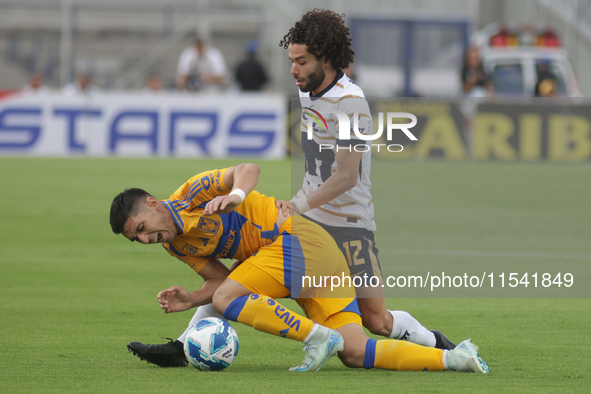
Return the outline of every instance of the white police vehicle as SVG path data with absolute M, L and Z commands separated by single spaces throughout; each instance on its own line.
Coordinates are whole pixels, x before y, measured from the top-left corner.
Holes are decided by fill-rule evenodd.
M 561 47 L 560 40 L 549 27 L 538 28 L 529 26 L 519 27 L 504 26 L 500 24 L 491 24 L 475 35 L 474 42 L 479 45 L 484 69 L 489 74 L 495 97 L 536 97 L 536 85 L 542 80 L 550 75 L 554 77 L 556 88 L 552 95 L 566 97 L 582 97 L 580 88 L 566 51 Z

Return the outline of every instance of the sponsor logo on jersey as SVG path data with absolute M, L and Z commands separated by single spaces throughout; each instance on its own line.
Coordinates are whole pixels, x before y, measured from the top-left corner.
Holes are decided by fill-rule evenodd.
M 211 184 L 210 178 L 207 176 L 206 176 L 201 179 L 201 183 L 205 191 L 206 189 L 206 192 L 209 188 Z
M 222 190 L 220 182 L 221 180 L 221 172 L 217 172 L 216 176 L 215 177 L 215 183 L 217 191 L 221 192 Z
M 216 257 L 219 258 L 227 258 L 231 248 L 232 247 L 236 237 L 236 230 L 231 230 L 230 229 L 229 234 L 227 241 L 222 250 Z
M 218 232 L 220 224 L 219 222 L 205 217 L 200 217 L 197 227 L 198 229 L 215 235 Z

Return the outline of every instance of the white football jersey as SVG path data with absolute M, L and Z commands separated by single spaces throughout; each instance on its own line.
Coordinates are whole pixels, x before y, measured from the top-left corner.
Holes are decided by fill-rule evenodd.
M 331 226 L 364 228 L 372 231 L 376 229 L 372 199 L 370 175 L 371 169 L 371 141 L 365 141 L 356 136 L 353 130 L 355 114 L 357 115 L 359 134 L 373 135 L 373 124 L 369 106 L 362 90 L 349 79 L 343 72 L 340 70 L 334 82 L 316 96 L 312 96 L 307 92 L 300 92 L 300 100 L 302 107 L 301 128 L 302 146 L 305 158 L 306 168 L 302 190 L 296 196 L 302 197 L 320 187 L 336 170 L 337 164 L 335 155 L 338 150 L 355 150 L 363 152 L 356 186 L 320 207 L 307 211 L 305 215 L 317 221 Z M 332 110 L 342 111 L 349 119 L 349 139 L 339 138 L 339 124 L 337 114 L 328 113 Z M 310 122 L 312 126 L 312 139 L 308 139 L 308 129 Z

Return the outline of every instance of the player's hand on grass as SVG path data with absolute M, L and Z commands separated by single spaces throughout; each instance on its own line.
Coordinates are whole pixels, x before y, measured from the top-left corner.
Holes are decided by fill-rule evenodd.
M 192 308 L 191 299 L 190 293 L 181 286 L 171 286 L 170 288 L 159 292 L 157 297 L 161 307 L 167 313 L 183 311 L 187 310 Z
M 209 202 L 208 202 L 203 211 L 203 215 L 206 216 L 217 214 L 225 214 L 230 212 L 241 203 L 241 198 L 236 195 L 229 195 L 225 196 L 220 196 L 216 197 Z
M 276 208 L 280 210 L 282 212 L 283 216 L 290 216 L 292 208 L 292 206 L 291 202 L 282 200 L 276 200 Z

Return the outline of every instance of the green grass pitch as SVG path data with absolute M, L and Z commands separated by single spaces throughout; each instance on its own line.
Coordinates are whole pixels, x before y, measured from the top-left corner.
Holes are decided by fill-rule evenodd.
M 497 392 L 588 392 L 591 382 L 589 368 L 591 301 L 587 298 L 446 298 L 432 297 L 387 299 L 389 308 L 409 311 L 428 328 L 442 330 L 455 342 L 471 337 L 492 369 L 490 375 L 424 372 L 399 372 L 347 369 L 334 357 L 318 373 L 290 373 L 287 368 L 299 364 L 303 357 L 299 343 L 266 335 L 234 322 L 240 341 L 240 353 L 234 364 L 223 372 L 209 373 L 187 368 L 165 369 L 143 362 L 126 351 L 127 341 L 163 343 L 162 337 L 176 338 L 185 328 L 193 312 L 166 315 L 157 307 L 156 292 L 176 283 L 192 290 L 202 283 L 194 271 L 167 255 L 159 245 L 143 246 L 111 234 L 107 216 L 113 196 L 127 187 L 143 187 L 159 198 L 167 198 L 182 182 L 202 170 L 238 164 L 227 160 L 0 158 L 0 393 L 188 393 L 245 392 Z M 591 253 L 589 196 L 591 192 L 591 166 L 577 165 L 428 162 L 422 163 L 375 162 L 373 176 L 378 214 L 377 244 L 384 269 L 417 264 L 460 264 L 480 261 L 494 267 L 495 262 L 554 259 L 575 254 L 587 265 Z M 284 199 L 290 199 L 289 161 L 260 161 L 262 173 L 258 191 Z M 386 190 L 379 182 L 391 180 Z

